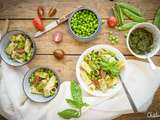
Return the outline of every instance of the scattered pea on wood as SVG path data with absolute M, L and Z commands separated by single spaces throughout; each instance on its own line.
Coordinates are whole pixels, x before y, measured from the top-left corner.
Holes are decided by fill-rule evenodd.
M 113 35 L 113 33 L 114 32 L 110 31 L 108 33 L 107 39 L 114 45 L 118 44 L 119 40 L 118 36 L 117 35 Z

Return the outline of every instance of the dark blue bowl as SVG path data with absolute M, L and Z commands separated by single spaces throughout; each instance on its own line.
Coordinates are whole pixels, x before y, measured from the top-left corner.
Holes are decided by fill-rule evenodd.
M 81 8 L 77 8 L 69 17 L 68 23 L 69 25 L 69 32 L 73 37 L 75 39 L 81 42 L 87 42 L 95 39 L 100 31 L 101 30 L 101 26 L 102 22 L 101 23 L 101 18 L 97 13 L 96 11 L 90 8 L 84 7 L 79 7 Z M 72 16 L 77 12 L 82 10 L 88 10 L 94 13 L 97 17 L 98 21 L 98 25 L 97 29 L 94 33 L 89 36 L 86 36 L 84 37 L 76 35 L 72 30 L 71 25 Z

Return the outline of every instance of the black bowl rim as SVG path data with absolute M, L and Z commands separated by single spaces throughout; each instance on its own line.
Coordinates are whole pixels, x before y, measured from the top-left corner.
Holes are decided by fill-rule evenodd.
M 28 61 L 22 64 L 18 65 L 12 65 L 6 62 L 3 58 L 1 54 L 0 53 L 0 58 L 7 64 L 14 67 L 20 67 L 25 65 L 32 61 L 33 58 L 35 57 L 36 51 L 37 48 L 35 43 L 33 39 L 31 38 L 33 37 L 31 37 L 25 32 L 21 30 L 13 30 L 9 31 L 3 35 L 0 41 L 0 44 L 3 39 L 8 33 L 14 32 L 18 31 L 16 32 L 20 32 L 24 34 L 28 37 L 29 37 L 33 45 L 33 54 L 32 58 Z
M 38 103 L 46 103 L 52 100 L 58 95 L 61 83 L 61 82 L 56 72 L 54 71 L 56 70 L 54 70 L 50 67 L 42 65 L 38 65 L 40 66 L 36 66 L 28 70 L 25 74 L 23 78 L 23 80 L 22 84 L 23 90 L 25 94 L 27 97 L 28 98 L 32 101 Z M 52 70 L 52 71 L 55 75 L 58 80 L 58 86 L 56 92 L 57 93 L 53 96 L 50 96 L 50 99 L 46 101 L 38 101 L 34 100 L 30 97 L 28 96 L 25 90 L 24 85 L 25 78 L 26 78 L 30 71 L 34 69 L 34 71 L 33 70 L 31 74 L 36 71 L 36 70 L 40 68 L 44 68 Z

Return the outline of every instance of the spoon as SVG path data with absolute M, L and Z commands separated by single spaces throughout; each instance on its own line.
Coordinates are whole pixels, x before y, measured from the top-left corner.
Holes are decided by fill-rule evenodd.
M 146 59 L 147 59 L 150 65 L 152 70 L 155 70 L 156 69 L 156 65 L 154 63 L 151 58 L 151 55 L 150 57 L 146 51 L 145 53 Z
M 151 58 L 147 56 L 147 59 L 153 71 L 154 70 L 156 69 L 156 65 L 154 63 L 151 59 Z

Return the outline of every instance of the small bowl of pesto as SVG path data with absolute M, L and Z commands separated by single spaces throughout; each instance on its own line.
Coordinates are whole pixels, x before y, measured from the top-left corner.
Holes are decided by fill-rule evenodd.
M 151 57 L 152 57 L 157 54 L 157 53 L 160 49 L 160 32 L 158 28 L 154 25 L 150 23 L 144 22 L 145 23 L 140 23 L 136 25 L 131 29 L 129 31 L 126 42 L 127 42 L 127 47 L 132 54 L 137 57 L 143 59 L 148 59 L 149 62 L 152 68 L 155 69 L 155 66 L 151 59 Z
M 6 33 L 2 38 L 0 42 L 0 54 L 3 61 L 8 64 L 16 67 L 24 65 L 31 61 L 34 55 L 35 55 L 36 47 L 35 43 L 34 42 L 29 35 L 28 36 L 25 32 L 17 30 L 13 30 Z

